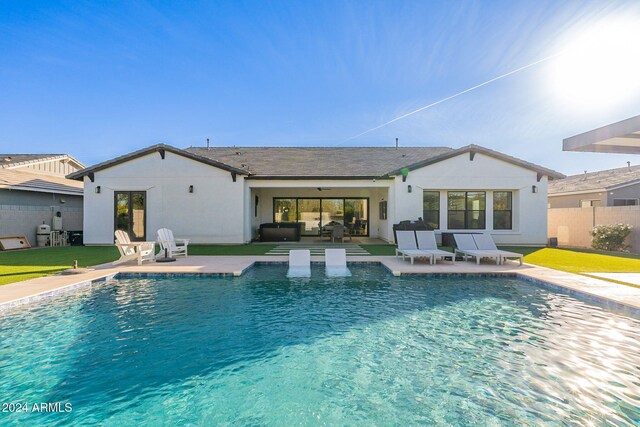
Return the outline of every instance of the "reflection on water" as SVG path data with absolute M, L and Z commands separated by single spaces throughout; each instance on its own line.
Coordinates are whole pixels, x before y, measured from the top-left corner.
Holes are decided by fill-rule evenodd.
M 2 425 L 30 423 L 69 425 L 183 425 L 187 424 L 318 425 L 426 424 L 437 425 L 638 425 L 640 418 L 640 321 L 561 294 L 509 279 L 391 277 L 380 267 L 352 267 L 353 278 L 324 279 L 322 269 L 314 270 L 312 279 L 285 279 L 285 267 L 259 267 L 240 278 L 125 279 L 90 290 L 64 296 L 6 314 L 0 324 L 0 392 L 7 401 L 70 401 L 75 409 L 69 414 L 0 414 Z

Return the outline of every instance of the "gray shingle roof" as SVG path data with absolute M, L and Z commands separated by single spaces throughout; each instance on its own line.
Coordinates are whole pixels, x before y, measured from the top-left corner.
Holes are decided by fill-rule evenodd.
M 379 177 L 399 168 L 453 151 L 453 149 L 444 147 L 401 147 L 397 149 L 384 147 L 210 147 L 192 147 L 185 150 L 191 153 L 213 159 L 235 167 L 248 170 L 254 177 Z
M 399 175 L 402 168 L 415 169 L 469 152 L 480 153 L 535 171 L 541 176 L 546 175 L 552 179 L 564 178 L 563 174 L 480 146 L 470 145 L 457 149 L 442 147 L 355 147 L 210 147 L 192 147 L 185 149 L 180 149 L 164 144 L 157 144 L 86 168 L 68 175 L 68 179 L 81 179 L 87 175 L 92 181 L 94 173 L 131 160 L 143 156 L 158 152 L 163 158 L 165 150 L 230 172 L 235 179 L 235 174 L 246 175 L 250 178 L 263 179 L 365 179 Z
M 640 181 L 640 165 L 626 167 L 569 176 L 563 179 L 557 180 L 550 182 L 548 191 L 549 195 L 594 190 L 603 190 L 628 184 L 633 184 Z
M 60 177 L 28 172 L 20 170 L 16 170 L 0 168 L 0 188 L 15 190 L 44 192 L 49 193 L 72 194 L 83 195 L 83 183 L 76 181 Z

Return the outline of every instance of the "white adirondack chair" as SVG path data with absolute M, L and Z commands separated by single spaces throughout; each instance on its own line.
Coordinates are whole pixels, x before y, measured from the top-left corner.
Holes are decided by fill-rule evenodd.
M 120 253 L 120 258 L 111 264 L 116 265 L 130 261 L 137 260 L 138 265 L 140 265 L 145 261 L 153 261 L 155 258 L 155 242 L 131 242 L 128 234 L 124 231 L 120 230 L 115 230 L 115 243 Z
M 165 250 L 168 257 L 182 256 L 186 257 L 188 253 L 188 249 L 189 239 L 175 239 L 173 233 L 170 229 L 162 228 L 157 231 L 157 235 L 158 241 L 160 245 L 161 251 L 161 255 L 165 255 Z

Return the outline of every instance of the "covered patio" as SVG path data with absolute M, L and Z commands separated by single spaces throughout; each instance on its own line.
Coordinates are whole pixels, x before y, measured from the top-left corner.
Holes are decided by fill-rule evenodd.
M 298 245 L 330 243 L 332 239 L 332 231 L 335 226 L 344 226 L 345 235 L 344 242 L 358 244 L 385 244 L 389 235 L 389 225 L 385 215 L 381 215 L 380 209 L 381 203 L 389 200 L 389 185 L 387 180 L 358 182 L 333 180 L 311 187 L 309 182 L 276 181 L 248 181 L 252 209 L 250 222 L 252 239 L 258 239 L 261 224 L 298 224 L 300 237 Z M 344 239 L 339 239 L 340 244 Z

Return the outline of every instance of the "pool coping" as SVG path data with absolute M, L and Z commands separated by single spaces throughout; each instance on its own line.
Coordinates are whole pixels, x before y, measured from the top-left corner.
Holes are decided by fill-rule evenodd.
M 350 257 L 348 264 L 373 264 L 381 266 L 394 276 L 402 276 L 411 275 L 429 277 L 506 277 L 519 279 L 545 288 L 565 293 L 598 303 L 608 309 L 627 313 L 635 317 L 640 317 L 640 289 L 599 279 L 527 264 L 521 267 L 514 265 L 504 267 L 487 264 L 476 266 L 468 262 L 433 266 L 426 264 L 412 265 L 405 261 L 401 262 L 395 257 L 376 256 L 360 257 Z M 173 268 L 165 264 L 158 268 L 156 264 L 148 264 L 143 266 L 123 265 L 114 267 L 110 264 L 103 264 L 88 272 L 75 275 L 53 275 L 0 286 L 0 313 L 9 309 L 86 287 L 104 284 L 120 275 L 140 277 L 234 277 L 241 276 L 256 265 L 273 264 L 287 264 L 287 257 L 260 257 L 256 256 L 236 257 L 222 257 L 208 256 L 206 262 L 221 261 L 218 266 L 211 267 L 206 271 L 188 271 L 189 265 L 177 265 Z M 312 257 L 312 265 L 324 265 L 323 257 Z M 224 264 L 227 258 L 233 258 L 235 262 Z

